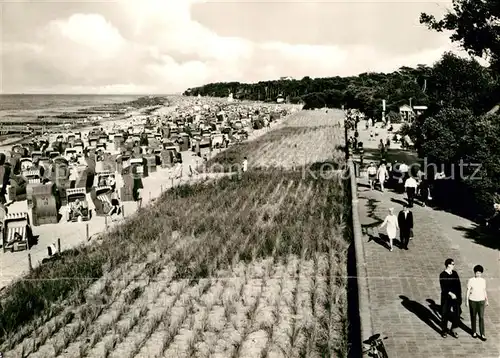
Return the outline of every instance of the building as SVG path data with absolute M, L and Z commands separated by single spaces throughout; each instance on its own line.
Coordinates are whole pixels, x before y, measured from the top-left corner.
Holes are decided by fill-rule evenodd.
M 280 80 L 293 80 L 293 78 L 289 76 L 283 76 L 285 77 L 280 77 Z
M 415 106 L 411 107 L 410 105 L 403 104 L 405 105 L 400 106 L 399 109 L 399 113 L 403 121 L 411 122 L 415 117 L 419 116 L 424 113 L 427 108 L 429 107 L 425 106 Z
M 399 107 L 399 112 L 400 116 L 403 121 L 410 121 L 412 120 L 414 116 L 414 112 L 411 106 L 405 104 Z
M 413 106 L 413 110 L 414 110 L 416 116 L 419 116 L 425 112 L 425 109 L 426 111 L 428 107 L 426 106 Z

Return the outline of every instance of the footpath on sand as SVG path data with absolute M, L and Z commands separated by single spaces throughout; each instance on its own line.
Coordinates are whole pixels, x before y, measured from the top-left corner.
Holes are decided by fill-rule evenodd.
M 415 204 L 412 209 L 414 217 L 414 238 L 410 242 L 408 251 L 398 249 L 397 239 L 393 253 L 389 251 L 387 243 L 380 239 L 379 233 L 386 233 L 378 228 L 392 206 L 397 214 L 404 204 L 406 197 L 388 190 L 383 193 L 377 190 L 370 191 L 366 174 L 363 170 L 358 180 L 359 215 L 363 234 L 363 242 L 367 275 L 371 322 L 364 323 L 372 326 L 373 334 L 380 333 L 382 337 L 389 337 L 384 342 L 390 358 L 425 357 L 455 357 L 500 358 L 500 252 L 496 249 L 490 248 L 476 243 L 464 235 L 464 231 L 456 229 L 460 227 L 470 228 L 475 227 L 473 223 L 465 219 L 446 212 Z M 457 331 L 458 339 L 449 336 L 445 339 L 441 338 L 440 291 L 438 279 L 440 272 L 444 270 L 444 262 L 446 258 L 454 258 L 461 280 L 463 293 L 465 297 L 467 279 L 473 276 L 473 267 L 478 264 L 484 265 L 489 301 L 489 305 L 485 310 L 485 332 L 488 339 L 485 343 L 471 337 L 469 310 L 462 303 L 461 325 Z M 375 149 L 379 141 L 369 141 L 364 126 L 360 124 L 360 138 L 364 143 L 365 148 Z M 385 139 L 386 134 L 381 133 L 379 138 Z M 362 337 L 363 341 L 369 337 Z

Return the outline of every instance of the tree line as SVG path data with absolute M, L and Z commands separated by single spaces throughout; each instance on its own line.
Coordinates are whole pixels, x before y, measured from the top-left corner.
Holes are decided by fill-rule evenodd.
M 454 0 L 451 9 L 441 20 L 422 12 L 419 21 L 433 31 L 450 31 L 450 40 L 457 43 L 470 54 L 469 58 L 460 57 L 451 53 L 445 53 L 433 66 L 419 65 L 414 68 L 404 66 L 391 73 L 362 73 L 357 76 L 318 78 L 305 77 L 299 80 L 263 81 L 251 84 L 235 82 L 210 84 L 186 90 L 183 95 L 226 97 L 231 92 L 236 99 L 275 101 L 279 97 L 293 103 L 304 103 L 304 109 L 328 107 L 337 108 L 357 108 L 377 121 L 382 117 L 382 100 L 386 99 L 386 113 L 392 121 L 398 118 L 399 107 L 404 104 L 423 105 L 428 107 L 424 114 L 405 129 L 412 139 L 420 157 L 444 168 L 450 179 L 449 205 L 462 208 L 470 214 L 490 214 L 493 208 L 493 202 L 500 202 L 500 116 L 498 112 L 500 101 L 500 2 L 496 0 L 473 1 L 465 0 Z M 474 59 L 478 56 L 489 59 L 489 66 L 485 67 Z M 458 166 L 465 168 L 464 175 L 457 175 Z
M 415 68 L 404 66 L 391 73 L 362 73 L 357 76 L 317 78 L 305 77 L 301 79 L 266 81 L 255 83 L 223 82 L 206 84 L 202 86 L 188 89 L 184 92 L 184 96 L 197 96 L 226 97 L 232 92 L 234 99 L 275 102 L 280 97 L 291 103 L 304 103 L 304 109 L 310 109 L 327 107 L 332 108 L 356 108 L 373 118 L 382 118 L 382 100 L 386 99 L 386 114 L 395 119 L 399 111 L 399 107 L 405 104 L 424 105 L 429 107 L 456 106 L 464 106 L 472 108 L 476 113 L 491 109 L 496 103 L 495 93 L 499 86 L 494 73 L 473 59 L 462 58 L 451 53 L 445 53 L 435 66 L 419 65 Z

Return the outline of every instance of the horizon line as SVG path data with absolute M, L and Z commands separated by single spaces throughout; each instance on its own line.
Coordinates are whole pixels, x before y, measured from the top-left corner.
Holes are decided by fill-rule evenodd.
M 89 95 L 118 96 L 163 96 L 182 95 L 182 93 L 171 93 L 167 94 L 153 93 L 144 93 L 140 94 L 140 93 L 136 94 L 132 93 L 133 94 L 121 93 L 86 93 L 16 93 L 12 92 L 14 93 L 0 93 L 0 96 L 5 95 L 56 95 L 60 96 L 65 95 Z

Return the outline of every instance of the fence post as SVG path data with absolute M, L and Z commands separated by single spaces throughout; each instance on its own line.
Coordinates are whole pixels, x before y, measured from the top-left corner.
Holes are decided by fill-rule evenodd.
M 89 239 L 89 225 L 87 222 L 86 227 L 86 238 L 88 242 Z
M 163 192 L 163 186 L 161 183 L 160 188 L 162 194 Z
M 149 192 L 149 201 L 150 203 L 152 198 L 151 191 L 149 191 Z
M 33 271 L 32 263 L 31 254 L 32 253 L 28 253 L 28 260 L 29 270 L 30 272 Z
M 103 216 L 105 217 L 105 228 L 107 231 L 108 227 L 108 219 L 107 221 L 108 215 Z
M 57 248 L 58 254 L 61 254 L 61 241 L 59 237 L 57 243 Z
M 174 180 L 172 176 L 171 181 L 171 188 L 175 187 L 174 186 Z

